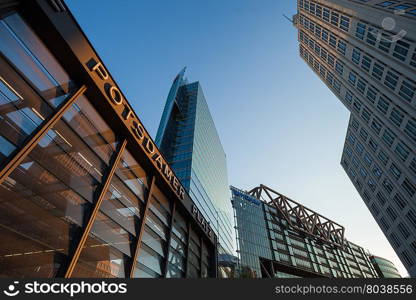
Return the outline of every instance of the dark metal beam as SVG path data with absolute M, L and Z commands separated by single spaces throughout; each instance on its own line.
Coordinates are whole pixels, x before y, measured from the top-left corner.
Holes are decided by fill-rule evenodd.
M 174 220 L 174 216 L 176 208 L 176 204 L 174 201 L 172 204 L 171 215 L 171 217 L 169 223 L 169 230 L 167 236 L 166 249 L 165 253 L 166 255 L 166 259 L 165 259 L 163 268 L 162 273 L 162 277 L 165 278 L 167 274 L 169 262 L 169 258 L 170 244 L 172 236 L 172 228 Z
M 94 207 L 89 218 L 77 247 L 74 252 L 72 256 L 64 277 L 66 278 L 70 278 L 73 272 L 81 253 L 87 239 L 88 239 L 90 232 L 105 196 L 111 182 L 113 176 L 118 166 L 127 143 L 125 138 L 120 145 L 115 158 L 112 162 L 111 167 L 105 179 L 100 192 L 94 205 Z
M 0 184 L 4 181 L 32 150 L 49 130 L 51 128 L 59 121 L 68 108 L 69 109 L 79 96 L 83 94 L 87 89 L 85 85 L 80 88 L 66 101 L 60 106 L 59 106 L 58 110 L 47 119 L 45 121 L 25 143 L 21 148 L 14 156 L 0 171 Z
M 149 208 L 151 202 L 151 198 L 155 187 L 155 176 L 153 176 L 151 182 L 144 209 L 141 220 L 140 221 L 139 227 L 139 231 L 132 261 L 131 270 L 130 268 L 129 277 L 133 278 L 137 260 L 138 259 L 141 247 L 141 243 L 143 234 L 144 231 L 146 218 L 148 214 Z

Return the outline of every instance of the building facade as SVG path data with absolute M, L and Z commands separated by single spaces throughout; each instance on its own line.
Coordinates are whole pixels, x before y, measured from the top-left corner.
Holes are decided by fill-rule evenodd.
M 175 78 L 171 87 L 162 116 L 156 138 L 156 142 L 180 180 L 203 215 L 209 222 L 218 237 L 219 245 L 219 263 L 234 253 L 234 236 L 232 208 L 229 199 L 229 194 L 226 161 L 226 156 L 199 82 L 190 83 L 184 78 L 185 70 L 184 68 Z
M 200 277 L 216 277 L 216 236 L 198 210 L 133 110 L 63 1 L 14 1 L 0 0 L 0 277 L 86 277 L 117 278 Z
M 416 102 L 416 1 L 346 0 L 320 0 L 314 1 L 298 0 L 298 13 L 294 20 L 299 32 L 300 55 L 340 100 L 351 113 L 341 164 L 377 222 L 411 276 L 416 276 Z
M 370 259 L 377 273 L 380 278 L 401 278 L 400 274 L 394 264 L 388 260 L 387 259 L 376 256 L 370 256 Z
M 371 254 L 359 246 L 343 238 L 343 227 L 294 201 L 263 185 L 248 192 L 232 187 L 232 201 L 235 214 L 240 276 L 251 278 L 296 278 L 300 277 L 355 278 L 376 278 L 381 277 L 377 272 L 375 267 L 371 260 Z

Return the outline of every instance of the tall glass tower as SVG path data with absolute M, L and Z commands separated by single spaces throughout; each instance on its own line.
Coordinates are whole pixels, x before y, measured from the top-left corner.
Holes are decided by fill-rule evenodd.
M 162 116 L 156 138 L 156 144 L 163 153 L 178 177 L 203 215 L 209 222 L 219 239 L 219 262 L 228 255 L 234 255 L 234 245 L 233 212 L 230 200 L 226 162 L 226 156 L 201 87 L 200 82 L 188 83 L 184 77 L 185 67 L 175 78 L 169 93 Z
M 341 101 L 351 113 L 341 164 L 377 222 L 412 277 L 416 276 L 416 44 L 416 1 L 350 0 L 298 0 L 298 14 L 294 21 L 299 31 L 300 55 Z

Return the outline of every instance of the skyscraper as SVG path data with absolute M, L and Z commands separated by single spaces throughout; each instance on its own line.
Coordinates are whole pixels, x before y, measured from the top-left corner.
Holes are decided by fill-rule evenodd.
M 246 192 L 231 186 L 233 207 L 235 211 L 240 277 L 281 278 L 310 277 L 355 278 L 401 277 L 392 263 L 386 259 L 374 256 L 361 247 L 347 240 L 344 236 L 344 227 L 295 201 L 263 185 Z
M 185 67 L 175 78 L 169 92 L 156 137 L 156 142 L 185 188 L 189 193 L 201 213 L 209 223 L 218 236 L 219 242 L 219 263 L 221 263 L 221 258 L 234 253 L 233 217 L 231 204 L 229 200 L 229 192 L 226 162 L 226 156 L 199 82 L 190 83 L 184 78 Z
M 346 0 L 318 0 L 314 1 L 298 0 L 298 13 L 293 20 L 299 31 L 300 55 L 341 101 L 351 113 L 344 150 L 340 162 L 384 233 L 412 277 L 416 275 L 416 96 L 416 1 Z

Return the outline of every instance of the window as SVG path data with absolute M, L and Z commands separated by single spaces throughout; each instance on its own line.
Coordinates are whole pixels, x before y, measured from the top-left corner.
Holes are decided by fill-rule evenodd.
M 405 61 L 407 56 L 410 45 L 407 43 L 401 40 L 400 40 L 398 41 L 397 41 L 393 51 L 393 56 L 397 58 L 402 61 Z
M 348 32 L 349 30 L 350 23 L 350 19 L 347 17 L 342 15 L 341 17 L 340 28 L 345 31 Z
M 352 60 L 355 64 L 359 65 L 361 58 L 361 51 L 359 49 L 355 48 L 354 50 L 353 48 L 352 56 Z
M 384 195 L 380 192 L 379 191 L 376 195 L 377 199 L 381 206 L 382 208 L 386 202 L 386 199 Z
M 372 74 L 376 79 L 381 80 L 382 77 L 384 72 L 384 67 L 380 64 L 376 62 L 377 63 L 374 63 Z
M 385 178 L 382 183 L 383 188 L 387 191 L 388 195 L 389 194 L 393 191 L 393 186 L 390 180 L 386 178 Z
M 414 81 L 407 80 L 403 80 L 399 93 L 400 96 L 404 99 L 409 102 L 411 102 L 415 94 L 416 90 L 416 83 L 412 82 Z
M 391 242 L 394 246 L 395 248 L 399 248 L 401 245 L 400 239 L 397 237 L 395 233 L 391 233 L 390 238 Z
M 364 107 L 362 111 L 362 114 L 361 115 L 363 119 L 365 122 L 366 123 L 368 124 L 369 120 L 371 116 L 371 114 L 369 110 L 365 107 Z
M 386 34 L 382 33 L 379 44 L 379 49 L 387 53 L 389 53 L 391 45 L 391 41 L 389 37 Z
M 390 119 L 396 126 L 400 128 L 401 125 L 403 121 L 405 116 L 405 112 L 402 109 L 398 107 L 394 107 L 392 110 L 390 117 Z
M 397 192 L 393 198 L 393 200 L 397 208 L 399 208 L 399 210 L 403 210 L 407 205 L 406 199 L 405 201 L 404 198 L 398 193 Z
M 374 192 L 376 187 L 374 181 L 370 178 L 369 180 L 368 178 L 367 184 L 371 190 L 372 191 Z
M 380 150 L 379 154 L 378 155 L 379 160 L 385 165 L 387 165 L 389 159 L 387 155 L 382 151 Z
M 388 69 L 384 83 L 384 85 L 388 87 L 394 91 L 397 85 L 399 77 L 398 75 L 389 70 Z
M 348 81 L 351 85 L 355 86 L 357 78 L 357 75 L 352 72 L 350 72 L 349 76 Z
M 414 119 L 410 119 L 406 125 L 404 131 L 413 141 L 416 141 L 416 121 Z
M 369 86 L 367 90 L 366 98 L 373 104 L 375 103 L 378 92 L 378 90 L 372 86 Z
M 361 167 L 360 169 L 360 173 L 363 178 L 367 177 L 368 173 L 367 172 L 364 168 Z
M 406 250 L 401 253 L 403 255 L 401 255 L 404 260 L 406 265 L 408 266 L 406 267 L 410 267 L 413 266 L 414 262 L 413 258 L 409 255 L 407 251 Z
M 372 27 L 368 27 L 367 38 L 367 43 L 374 46 L 376 44 L 377 38 L 377 29 L 376 29 Z
M 390 129 L 386 128 L 383 135 L 383 141 L 390 147 L 391 147 L 396 137 L 396 136 Z
M 336 70 L 338 74 L 342 76 L 343 75 L 344 65 L 343 63 L 337 60 L 336 65 Z
M 396 147 L 395 152 L 402 161 L 406 161 L 411 151 L 409 147 L 401 141 L 399 141 Z
M 416 214 L 411 208 L 408 213 L 407 212 L 406 217 L 408 220 L 416 230 Z
M 371 150 L 374 152 L 376 152 L 378 147 L 378 144 L 370 137 L 368 144 L 369 145 Z
M 391 207 L 389 205 L 386 210 L 387 214 L 393 223 L 397 218 L 397 214 L 395 210 Z
M 332 24 L 338 27 L 339 18 L 339 14 L 333 11 L 332 10 L 331 17 L 331 24 Z
M 378 135 L 380 132 L 382 127 L 381 122 L 382 121 L 380 121 L 374 117 L 371 123 L 371 127 Z
M 392 163 L 390 167 L 390 172 L 395 178 L 397 180 L 400 178 L 401 174 L 401 172 L 397 166 L 393 163 Z
M 410 236 L 410 234 L 409 229 L 402 223 L 399 223 L 398 226 L 399 231 L 405 240 L 406 239 Z
M 365 162 L 367 166 L 371 166 L 373 160 L 367 152 L 364 156 L 364 162 Z
M 372 60 L 369 56 L 363 55 L 361 68 L 366 71 L 369 72 L 370 72 L 372 61 Z
M 389 99 L 382 96 L 381 96 L 378 102 L 377 107 L 383 114 L 386 114 L 389 108 L 391 101 Z
M 359 23 L 358 21 L 356 29 L 356 33 L 355 36 L 360 39 L 363 40 L 365 35 L 366 29 L 366 25 L 362 23 Z
M 411 163 L 410 164 L 410 170 L 414 173 L 416 174 L 416 159 L 413 159 Z
M 362 94 L 364 94 L 366 88 L 367 82 L 360 78 L 359 78 L 357 82 L 357 90 Z
M 346 102 L 350 104 L 351 105 L 353 99 L 353 95 L 351 91 L 347 90 L 345 96 L 345 98 Z
M 380 178 L 382 175 L 383 174 L 379 167 L 376 164 L 373 168 L 372 173 L 373 171 L 373 173 L 376 177 L 376 179 Z
M 407 193 L 408 193 L 410 197 L 414 197 L 413 196 L 416 192 L 416 188 L 414 184 L 407 178 L 406 177 L 402 184 L 402 186 Z
M 360 135 L 364 141 L 366 141 L 368 136 L 368 132 L 363 128 L 361 128 L 360 133 Z
M 359 156 L 361 156 L 364 151 L 364 148 L 362 144 L 358 143 L 357 142 L 356 149 L 356 150 Z
M 335 49 L 337 46 L 337 38 L 332 34 L 330 34 L 329 45 L 333 48 Z
M 338 41 L 338 46 L 337 51 L 342 54 L 344 55 L 346 54 L 346 50 L 347 48 L 346 43 L 342 41 Z

